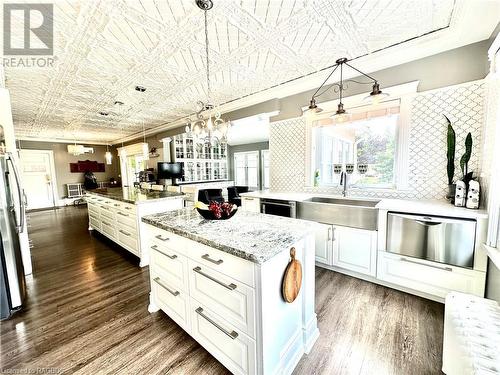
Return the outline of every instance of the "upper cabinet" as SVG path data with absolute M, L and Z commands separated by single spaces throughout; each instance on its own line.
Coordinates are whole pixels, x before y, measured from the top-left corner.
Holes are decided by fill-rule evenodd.
M 183 172 L 184 174 L 183 181 L 188 182 L 217 181 L 215 180 L 227 180 L 228 176 L 227 161 L 227 145 L 224 141 L 216 144 L 208 144 L 210 143 L 200 144 L 196 143 L 193 138 L 184 133 L 174 138 L 174 151 L 175 161 L 183 163 Z

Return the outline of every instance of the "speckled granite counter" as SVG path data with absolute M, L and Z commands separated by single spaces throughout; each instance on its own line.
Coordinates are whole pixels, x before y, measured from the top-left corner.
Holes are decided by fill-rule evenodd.
M 133 188 L 125 188 L 117 187 L 115 188 L 107 188 L 97 189 L 87 192 L 89 194 L 94 194 L 108 198 L 134 204 L 138 204 L 157 200 L 172 199 L 178 199 L 184 196 L 184 194 L 175 192 L 159 191 L 145 190 Z
M 319 227 L 313 222 L 248 212 L 240 210 L 229 220 L 212 221 L 203 219 L 196 210 L 189 208 L 169 212 L 145 216 L 141 219 L 144 222 L 214 248 L 218 249 L 244 259 L 260 264 L 271 258 L 275 255 L 288 248 Z

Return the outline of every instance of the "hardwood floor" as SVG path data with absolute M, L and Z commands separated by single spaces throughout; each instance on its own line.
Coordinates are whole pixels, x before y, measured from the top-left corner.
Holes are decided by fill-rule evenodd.
M 30 213 L 34 275 L 28 279 L 28 302 L 25 310 L 10 320 L 1 322 L 1 367 L 3 373 L 15 369 L 38 369 L 38 373 L 118 374 L 227 374 L 227 370 L 162 312 L 151 314 L 147 311 L 149 287 L 147 268 L 138 268 L 138 260 L 97 233 L 90 235 L 87 229 L 87 212 L 85 207 L 69 207 L 64 209 Z M 440 374 L 441 359 L 443 305 L 336 273 L 317 268 L 316 303 L 321 336 L 308 356 L 303 357 L 293 374 Z

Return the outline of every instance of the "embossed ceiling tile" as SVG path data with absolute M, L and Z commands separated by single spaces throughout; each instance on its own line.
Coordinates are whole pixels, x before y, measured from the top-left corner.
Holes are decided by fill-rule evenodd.
M 12 92 L 12 103 L 16 132 L 42 137 L 70 134 L 82 139 L 113 137 L 119 128 L 121 135 L 136 133 L 138 121 L 146 121 L 148 127 L 186 116 L 197 109 L 197 101 L 206 97 L 203 14 L 191 0 L 118 0 L 92 1 L 54 0 L 55 64 L 51 69 L 6 68 L 6 85 Z M 312 1 L 246 0 L 239 1 L 221 0 L 215 2 L 213 10 L 208 13 L 209 25 L 211 77 L 213 102 L 225 102 L 239 98 L 329 66 L 340 56 L 352 57 L 405 40 L 447 25 L 454 7 L 453 1 L 411 0 L 334 2 L 323 0 Z M 123 101 L 126 105 L 118 114 L 113 106 L 115 100 Z M 134 91 L 135 85 L 147 86 L 145 94 Z M 104 119 L 97 113 L 101 111 L 112 112 Z M 371 27 L 376 18 L 378 27 Z

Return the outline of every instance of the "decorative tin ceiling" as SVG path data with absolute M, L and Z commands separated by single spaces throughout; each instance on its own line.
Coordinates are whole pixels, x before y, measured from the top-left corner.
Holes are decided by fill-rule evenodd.
M 142 130 L 143 122 L 148 129 L 193 113 L 197 108 L 196 102 L 206 96 L 204 56 L 203 12 L 191 0 L 54 0 L 54 66 L 50 68 L 5 67 L 6 85 L 11 94 L 17 136 L 86 141 L 111 141 Z M 217 103 L 233 100 L 330 66 L 339 56 L 358 57 L 448 26 L 452 18 L 455 0 L 354 0 L 348 1 L 308 0 L 214 0 L 214 7 L 209 13 L 209 29 L 212 89 Z M 137 84 L 147 88 L 142 94 L 134 89 Z M 113 105 L 120 100 L 124 105 Z

